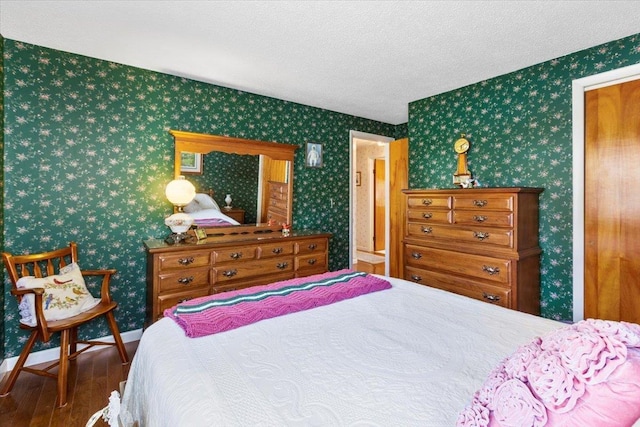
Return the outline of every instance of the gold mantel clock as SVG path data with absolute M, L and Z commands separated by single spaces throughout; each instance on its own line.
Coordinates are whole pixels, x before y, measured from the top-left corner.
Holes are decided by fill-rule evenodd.
M 457 163 L 457 170 L 453 177 L 453 183 L 462 187 L 469 187 L 472 183 L 472 175 L 468 168 L 467 159 L 467 153 L 470 147 L 469 141 L 465 138 L 465 134 L 461 134 L 460 139 L 456 140 L 454 144 L 454 151 L 458 154 Z

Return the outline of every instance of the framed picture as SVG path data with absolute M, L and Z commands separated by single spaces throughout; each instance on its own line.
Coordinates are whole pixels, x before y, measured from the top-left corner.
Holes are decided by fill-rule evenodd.
M 317 143 L 306 143 L 305 160 L 305 165 L 308 167 L 323 167 L 323 144 Z
M 361 186 L 361 172 L 357 170 L 355 180 L 356 186 Z
M 181 158 L 180 169 L 181 173 L 186 174 L 203 174 L 203 154 L 199 153 L 181 152 Z
M 207 238 L 207 234 L 205 229 L 203 228 L 196 228 L 195 230 L 195 234 L 198 241 L 202 240 Z

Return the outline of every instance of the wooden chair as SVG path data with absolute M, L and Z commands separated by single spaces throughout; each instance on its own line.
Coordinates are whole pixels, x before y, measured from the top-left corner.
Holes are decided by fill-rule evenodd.
M 57 379 L 58 407 L 64 407 L 67 402 L 67 378 L 69 362 L 88 349 L 97 345 L 116 345 L 123 364 L 130 362 L 115 320 L 113 312 L 118 304 L 110 299 L 109 285 L 111 276 L 117 272 L 113 269 L 103 270 L 82 270 L 82 276 L 102 276 L 100 302 L 95 307 L 72 317 L 61 320 L 49 321 L 45 319 L 43 307 L 44 288 L 26 289 L 18 289 L 16 285 L 19 278 L 25 276 L 33 276 L 40 278 L 57 274 L 60 268 L 78 260 L 77 246 L 74 241 L 68 247 L 44 253 L 13 256 L 9 253 L 1 253 L 12 284 L 11 292 L 20 302 L 24 296 L 30 293 L 35 295 L 36 326 L 31 327 L 20 322 L 20 328 L 30 330 L 31 334 L 6 382 L 0 390 L 0 396 L 5 396 L 10 393 L 21 371 L 25 371 Z M 37 340 L 47 343 L 56 332 L 60 332 L 60 355 L 59 360 L 43 369 L 36 369 L 24 366 L 31 349 Z M 78 341 L 78 327 L 102 315 L 105 316 L 112 333 L 115 342 Z M 59 366 L 57 374 L 49 372 L 54 366 Z M 78 351 L 77 344 L 87 345 Z

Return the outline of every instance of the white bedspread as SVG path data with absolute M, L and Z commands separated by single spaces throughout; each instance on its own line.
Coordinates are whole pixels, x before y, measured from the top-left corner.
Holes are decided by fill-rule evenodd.
M 393 288 L 310 310 L 264 321 L 228 332 L 196 339 L 186 338 L 182 330 L 169 318 L 162 319 L 145 331 L 132 364 L 122 401 L 121 419 L 126 426 L 138 419 L 141 427 L 164 426 L 452 426 L 492 368 L 519 345 L 562 325 L 557 322 L 521 313 L 397 279 L 390 279 Z
M 221 211 L 217 209 L 211 208 L 207 208 L 209 209 L 204 209 L 189 213 L 190 216 L 194 219 L 220 219 L 228 222 L 233 225 L 239 225 L 240 223 L 234 219 L 225 214 Z

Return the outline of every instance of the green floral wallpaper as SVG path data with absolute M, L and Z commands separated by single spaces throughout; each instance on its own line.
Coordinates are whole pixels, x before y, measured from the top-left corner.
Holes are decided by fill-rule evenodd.
M 409 105 L 410 173 L 410 188 L 452 187 L 452 176 L 456 168 L 456 158 L 452 143 L 464 132 L 470 140 L 469 168 L 484 186 L 518 186 L 543 187 L 540 209 L 540 238 L 543 251 L 541 270 L 541 307 L 543 317 L 568 320 L 572 318 L 572 111 L 571 101 L 572 80 L 626 66 L 640 62 L 640 34 L 583 51 L 436 96 L 414 102 Z
M 4 332 L 5 297 L 4 292 L 0 292 L 0 365 L 4 360 L 4 351 L 5 347 Z M 4 65 L 3 55 L 0 55 L 0 128 L 4 129 Z M 0 155 L 0 229 L 4 229 L 3 224 L 3 210 L 1 207 L 3 206 L 4 194 L 3 188 L 4 184 L 4 157 Z M 4 131 L 0 136 L 0 151 L 4 152 Z M 0 248 L 4 251 L 4 232 L 0 236 Z M 4 48 L 4 39 L 0 34 L 0 52 L 3 52 Z M 0 275 L 0 283 L 4 283 L 4 271 Z
M 294 144 L 302 147 L 307 141 L 322 142 L 325 148 L 324 168 L 305 168 L 302 148 L 296 153 L 293 203 L 295 228 L 314 229 L 334 233 L 330 243 L 330 270 L 348 267 L 348 195 L 349 131 L 354 130 L 390 136 L 402 131 L 393 126 L 356 117 L 68 53 L 7 39 L 4 43 L 4 173 L 5 193 L 3 233 L 6 251 L 21 253 L 52 249 L 74 240 L 78 242 L 82 266 L 89 268 L 117 268 L 113 296 L 120 303 L 115 316 L 122 332 L 142 328 L 145 309 L 146 260 L 142 240 L 152 237 L 164 237 L 169 232 L 162 220 L 173 211 L 164 194 L 164 186 L 173 178 L 173 139 L 167 130 L 175 129 Z M 16 328 L 17 307 L 13 297 L 7 299 L 9 286 L 5 277 L 4 357 L 16 356 L 27 336 Z M 97 337 L 109 334 L 105 324 L 97 322 L 80 332 L 83 337 Z M 43 347 L 57 347 L 56 340 Z

